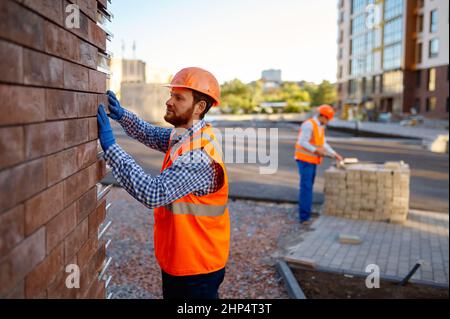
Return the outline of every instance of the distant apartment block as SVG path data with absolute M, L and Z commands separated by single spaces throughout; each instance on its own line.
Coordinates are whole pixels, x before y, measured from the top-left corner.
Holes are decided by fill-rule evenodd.
M 266 70 L 262 71 L 262 75 L 261 76 L 262 80 L 266 82 L 270 82 L 281 83 L 282 81 L 282 72 L 281 70 L 273 69 L 268 69 L 270 70 Z
M 338 90 L 338 108 L 344 110 L 357 105 L 382 112 L 405 113 L 415 112 L 433 118 L 448 118 L 449 106 L 449 0 L 338 0 L 338 72 L 337 76 Z

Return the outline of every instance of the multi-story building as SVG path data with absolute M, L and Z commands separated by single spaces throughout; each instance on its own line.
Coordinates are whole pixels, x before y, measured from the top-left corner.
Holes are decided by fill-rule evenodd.
M 280 83 L 282 82 L 282 71 L 278 69 L 268 69 L 270 70 L 266 70 L 262 71 L 262 75 L 261 76 L 264 81 Z
M 381 112 L 410 113 L 415 111 L 428 117 L 441 118 L 448 118 L 449 106 L 449 78 L 448 74 L 449 56 L 449 0 L 338 0 L 339 15 L 338 24 L 338 72 L 337 76 L 338 90 L 338 108 L 345 111 L 353 107 L 363 107 Z

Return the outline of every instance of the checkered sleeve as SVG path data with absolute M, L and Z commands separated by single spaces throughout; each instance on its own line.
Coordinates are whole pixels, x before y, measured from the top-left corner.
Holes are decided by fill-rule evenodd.
M 217 184 L 220 180 L 218 168 L 208 155 L 201 150 L 195 150 L 178 157 L 170 167 L 157 176 L 153 176 L 146 174 L 140 166 L 119 145 L 115 144 L 105 152 L 104 158 L 112 169 L 112 174 L 120 185 L 132 196 L 137 200 L 149 208 L 154 208 L 167 205 L 191 193 L 200 196 L 213 192 L 219 188 Z
M 142 120 L 137 115 L 125 109 L 122 118 L 118 122 L 123 128 L 126 134 L 130 137 L 137 140 L 147 146 L 155 150 L 165 153 L 169 146 L 169 142 L 172 129 L 155 126 Z

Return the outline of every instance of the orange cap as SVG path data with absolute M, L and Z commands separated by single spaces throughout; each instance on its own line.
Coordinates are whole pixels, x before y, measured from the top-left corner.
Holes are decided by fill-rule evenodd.
M 181 70 L 175 75 L 170 84 L 164 86 L 169 87 L 186 88 L 198 91 L 209 96 L 215 100 L 213 106 L 216 106 L 220 104 L 220 86 L 217 80 L 212 73 L 200 68 L 194 67 L 190 67 Z
M 332 120 L 334 117 L 335 112 L 332 106 L 328 105 L 323 105 L 318 108 L 318 113 L 323 116 L 329 119 L 330 120 Z

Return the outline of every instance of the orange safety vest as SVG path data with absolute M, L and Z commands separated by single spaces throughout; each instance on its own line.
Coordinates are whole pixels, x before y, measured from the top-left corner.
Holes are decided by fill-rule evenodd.
M 298 137 L 296 145 L 295 159 L 314 164 L 321 164 L 323 159 L 319 156 L 311 152 L 299 144 L 300 137 L 301 133 L 301 128 L 300 128 Z M 324 147 L 325 141 L 325 128 L 318 125 L 313 119 L 309 119 L 304 123 L 311 122 L 313 127 L 313 132 L 310 140 L 310 144 L 320 149 Z
M 203 196 L 196 196 L 192 193 L 166 206 L 154 209 L 154 230 L 155 254 L 162 271 L 174 276 L 184 276 L 210 273 L 225 268 L 228 259 L 230 236 L 230 219 L 227 206 L 228 198 L 228 179 L 221 154 L 221 148 L 209 124 L 196 133 L 180 146 L 170 148 L 166 154 L 161 172 L 170 167 L 177 157 L 193 150 L 201 148 L 217 163 L 221 165 L 224 175 L 224 181 L 222 187 L 214 193 Z

